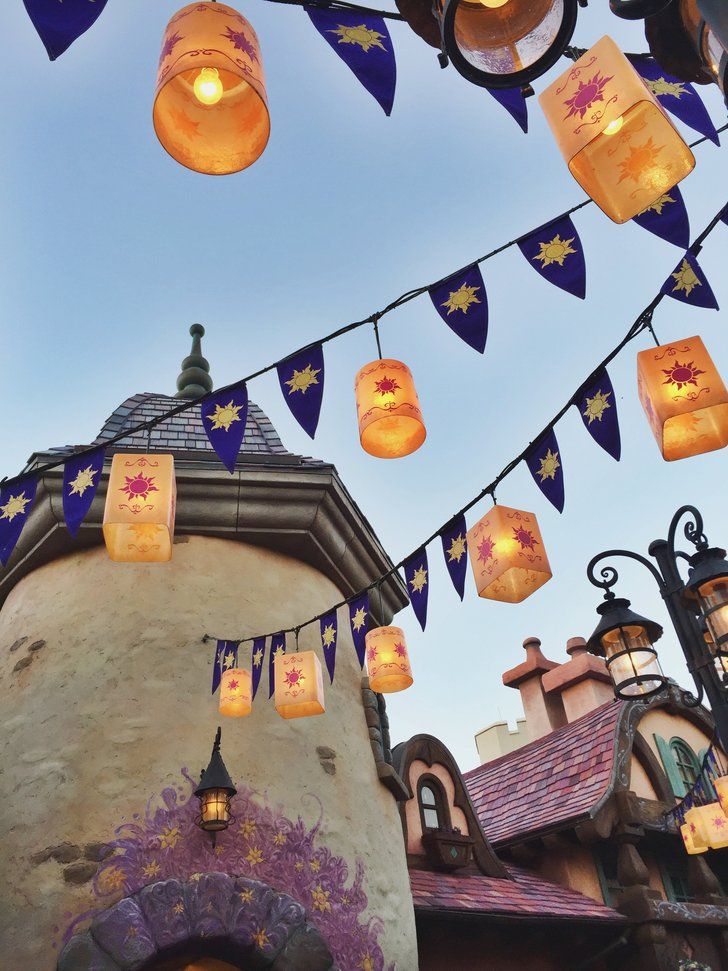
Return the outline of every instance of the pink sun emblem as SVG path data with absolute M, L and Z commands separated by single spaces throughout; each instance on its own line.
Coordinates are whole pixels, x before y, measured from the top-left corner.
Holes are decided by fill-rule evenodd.
M 522 549 L 528 549 L 533 550 L 535 546 L 539 544 L 533 535 L 532 532 L 522 527 L 513 527 L 514 538 L 520 545 Z
M 170 36 L 167 37 L 163 45 L 160 57 L 160 61 L 162 61 L 172 53 L 174 48 L 179 41 L 182 40 L 182 35 L 176 32 Z
M 697 387 L 697 377 L 705 373 L 704 371 L 694 366 L 692 361 L 686 364 L 681 364 L 677 361 L 670 369 L 662 369 L 666 377 L 664 384 L 675 384 L 679 391 L 684 385 L 691 384 Z
M 493 555 L 495 544 L 490 535 L 477 545 L 478 553 L 478 560 L 484 563 L 493 558 Z
M 231 680 L 229 683 L 229 687 L 232 691 L 233 690 L 237 689 L 239 682 L 236 680 Z
M 406 656 L 406 648 L 404 644 L 400 643 L 396 643 L 394 647 L 394 651 L 396 655 L 400 658 Z
M 386 376 L 380 380 L 375 382 L 377 392 L 382 395 L 393 394 L 397 390 L 401 390 L 395 378 L 390 378 Z
M 693 835 L 696 831 L 696 827 L 695 823 L 691 823 L 689 829 L 690 827 L 690 831 Z
M 305 677 L 300 669 L 293 668 L 285 673 L 285 683 L 290 687 L 295 687 L 300 685 L 305 679 Z
M 721 828 L 725 826 L 727 821 L 724 817 L 717 817 L 712 821 L 717 828 Z
M 604 101 L 602 92 L 607 83 L 612 80 L 613 76 L 607 77 L 601 76 L 598 71 L 587 83 L 579 81 L 577 89 L 574 95 L 563 103 L 570 108 L 564 120 L 576 115 L 583 119 L 586 113 L 594 103 Z
M 369 663 L 373 662 L 376 658 L 378 653 L 376 647 L 370 647 L 367 652 L 367 660 Z
M 150 492 L 159 491 L 154 484 L 154 476 L 145 477 L 143 474 L 139 474 L 134 477 L 125 476 L 125 485 L 121 487 L 119 491 L 125 492 L 129 499 L 139 498 L 146 500 Z
M 257 55 L 255 49 L 248 39 L 243 31 L 236 31 L 231 26 L 226 27 L 227 33 L 221 35 L 232 42 L 235 48 L 242 51 L 249 57 L 251 61 L 257 60 Z

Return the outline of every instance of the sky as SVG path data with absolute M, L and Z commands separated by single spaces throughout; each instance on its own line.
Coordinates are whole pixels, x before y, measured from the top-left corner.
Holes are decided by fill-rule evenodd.
M 242 174 L 213 178 L 189 172 L 166 155 L 152 132 L 151 107 L 162 32 L 178 4 L 164 0 L 111 0 L 95 26 L 52 64 L 18 0 L 0 12 L 0 29 L 5 37 L 0 178 L 0 311 L 4 401 L 2 475 L 16 475 L 34 449 L 92 441 L 103 421 L 126 396 L 142 391 L 173 393 L 181 359 L 189 350 L 188 325 L 199 320 L 208 329 L 203 345 L 216 387 L 231 382 L 348 322 L 364 318 L 407 290 L 443 277 L 488 251 L 542 224 L 585 197 L 566 168 L 535 98 L 530 99 L 528 136 L 488 94 L 437 63 L 436 53 L 401 23 L 389 22 L 399 70 L 394 110 L 388 119 L 297 8 L 256 0 L 239 7 L 259 33 L 273 130 L 262 159 Z M 409 458 L 387 462 L 368 456 L 359 446 L 353 394 L 353 375 L 377 354 L 371 330 L 365 327 L 326 347 L 326 393 L 317 439 L 312 443 L 289 415 L 273 374 L 252 382 L 249 395 L 267 412 L 289 450 L 332 461 L 395 562 L 418 546 L 523 449 L 620 338 L 677 264 L 680 251 L 630 223 L 619 227 L 590 205 L 573 217 L 587 256 L 587 299 L 582 302 L 545 282 L 514 247 L 482 265 L 490 309 L 489 339 L 483 357 L 458 340 L 441 321 L 426 295 L 381 320 L 383 354 L 406 361 L 414 375 L 428 432 L 426 444 Z M 650 345 L 647 336 L 632 343 L 610 367 L 622 429 L 622 460 L 617 464 L 591 440 L 573 408 L 557 426 L 566 486 L 565 512 L 560 516 L 536 488 L 523 464 L 498 489 L 499 502 L 537 513 L 554 578 L 520 606 L 478 599 L 470 575 L 463 605 L 453 590 L 437 545 L 430 547 L 430 618 L 423 634 L 409 608 L 396 621 L 406 629 L 415 678 L 412 688 L 387 700 L 394 742 L 424 731 L 442 739 L 466 770 L 478 763 L 473 735 L 489 723 L 521 716 L 519 693 L 502 685 L 501 674 L 524 660 L 523 638 L 539 636 L 546 656 L 563 662 L 568 637 L 591 634 L 600 597 L 584 576 L 588 559 L 606 547 L 623 546 L 644 552 L 652 539 L 665 535 L 674 509 L 689 501 L 702 509 L 711 543 L 728 545 L 725 450 L 667 464 L 659 453 L 636 395 L 636 352 Z M 725 315 L 664 299 L 653 322 L 662 343 L 699 334 L 728 380 L 728 332 Z M 706 142 L 695 149 L 697 168 L 681 185 L 695 236 L 726 201 L 726 151 Z M 626 563 L 617 589 L 641 612 L 666 625 L 659 654 L 667 674 L 687 685 L 690 679 L 654 582 L 643 568 Z M 607 32 L 630 52 L 647 50 L 639 23 L 620 22 L 601 1 L 580 12 L 573 43 L 587 48 Z M 719 303 L 728 306 L 728 226 L 719 225 L 699 256 Z M 717 126 L 725 123 L 725 107 L 716 87 L 699 89 Z M 486 500 L 469 515 L 469 525 L 489 508 Z M 565 60 L 536 89 L 566 68 Z

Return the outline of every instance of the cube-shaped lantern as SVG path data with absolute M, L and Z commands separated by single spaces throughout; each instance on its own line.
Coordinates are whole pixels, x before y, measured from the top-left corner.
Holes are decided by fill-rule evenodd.
M 355 380 L 355 391 L 361 446 L 371 455 L 382 458 L 395 458 L 405 456 L 417 450 L 426 439 L 426 432 L 412 375 L 408 367 L 402 362 L 392 359 L 379 359 L 366 365 L 359 370 Z
M 229 668 L 222 673 L 220 687 L 219 713 L 229 717 L 244 717 L 250 714 L 252 709 L 252 680 L 251 673 L 245 669 L 235 668 Z
M 391 693 L 401 691 L 412 685 L 413 679 L 404 633 L 401 628 L 394 626 L 374 628 L 366 634 L 366 654 L 369 683 L 371 690 L 382 693 Z
M 323 714 L 325 712 L 322 671 L 318 657 L 314 651 L 304 651 L 295 653 L 279 654 L 274 660 L 275 680 L 275 708 L 283 718 L 290 719 Z
M 728 816 L 728 775 L 724 775 L 714 780 L 713 784 L 721 807 L 725 815 Z
M 728 846 L 728 818 L 717 801 L 709 804 L 694 807 L 687 812 L 685 816 L 686 822 L 691 828 L 694 842 L 699 846 L 703 844 L 710 848 L 719 849 Z
M 552 575 L 536 516 L 532 513 L 497 504 L 467 532 L 467 542 L 470 561 L 479 597 L 511 603 L 517 603 L 523 601 L 549 580 Z
M 615 222 L 623 223 L 648 208 L 692 171 L 695 163 L 694 156 L 651 91 L 612 39 L 605 36 L 587 51 L 540 95 L 539 101 L 571 173 L 596 204 Z
M 696 828 L 695 824 L 686 822 L 680 826 L 680 830 L 686 852 L 690 855 L 694 855 L 703 853 L 707 851 L 708 847 L 702 843 L 699 837 L 696 839 L 697 833 Z
M 170 560 L 172 555 L 176 501 L 176 486 L 173 455 L 117 453 L 113 457 L 107 491 L 103 523 L 103 533 L 108 553 L 112 560 L 123 562 L 161 562 Z
M 638 369 L 638 393 L 652 430 L 665 460 L 670 461 L 722 448 L 728 444 L 728 393 L 722 379 L 699 336 L 640 351 L 637 357 Z

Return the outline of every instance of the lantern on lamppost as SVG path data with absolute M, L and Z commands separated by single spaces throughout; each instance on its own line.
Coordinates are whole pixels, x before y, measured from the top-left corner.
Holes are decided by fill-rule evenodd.
M 368 678 L 371 690 L 380 693 L 393 693 L 407 689 L 412 685 L 413 679 L 404 632 L 401 628 L 394 626 L 383 626 L 368 631 L 365 640 Z
M 233 819 L 230 807 L 231 799 L 237 792 L 228 773 L 220 752 L 221 728 L 218 727 L 208 768 L 201 772 L 200 782 L 194 794 L 200 801 L 200 813 L 195 822 L 203 830 L 211 834 L 213 845 L 215 845 L 217 833 L 227 829 Z
M 704 636 L 710 650 L 716 661 L 716 669 L 721 676 L 728 674 L 728 562 L 725 558 L 726 551 L 717 547 L 710 548 L 706 546 L 697 551 L 691 559 L 691 565 L 687 586 L 687 590 L 697 597 L 706 629 Z
M 172 558 L 176 504 L 176 485 L 173 456 L 166 454 L 146 454 L 116 453 L 113 457 L 107 490 L 103 522 L 103 535 L 110 559 L 120 562 L 165 562 Z
M 527 598 L 550 579 L 552 575 L 536 516 L 532 513 L 507 507 L 503 505 L 495 505 L 467 532 L 467 544 L 470 562 L 479 597 L 510 603 L 518 603 Z
M 587 642 L 587 648 L 596 655 L 605 657 L 608 670 L 613 682 L 617 697 L 626 700 L 639 696 L 649 696 L 661 690 L 667 682 L 662 672 L 654 644 L 662 635 L 663 629 L 659 624 L 637 614 L 630 609 L 630 600 L 616 597 L 608 591 L 603 602 L 596 608 L 601 619 Z
M 426 431 L 411 371 L 402 361 L 381 358 L 371 362 L 360 369 L 355 378 L 355 392 L 360 439 L 363 450 L 376 457 L 392 459 L 406 456 L 420 448 L 426 437 Z

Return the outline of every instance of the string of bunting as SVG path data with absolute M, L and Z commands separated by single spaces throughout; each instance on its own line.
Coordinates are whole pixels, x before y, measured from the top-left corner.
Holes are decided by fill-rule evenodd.
M 696 781 L 677 805 L 664 813 L 664 817 L 673 819 L 679 826 L 685 824 L 685 814 L 694 807 L 711 804 L 718 799 L 714 783 L 726 774 L 719 753 L 713 741 L 702 760 Z

